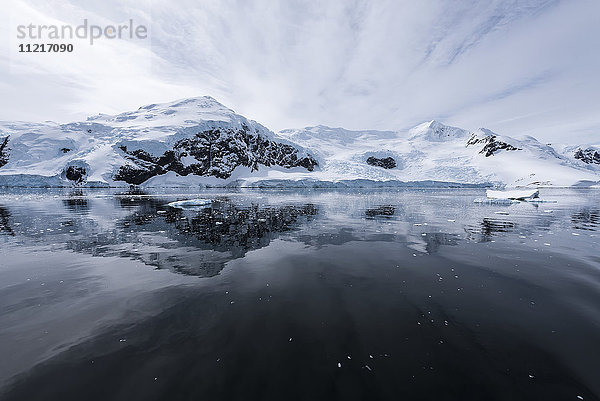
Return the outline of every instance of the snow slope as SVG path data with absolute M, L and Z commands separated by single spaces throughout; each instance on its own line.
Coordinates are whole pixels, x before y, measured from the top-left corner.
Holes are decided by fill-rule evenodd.
M 0 122 L 0 186 L 128 186 L 132 184 L 144 186 L 255 186 L 268 187 L 289 186 L 318 187 L 341 186 L 460 185 L 513 186 L 556 186 L 593 185 L 600 182 L 600 164 L 596 164 L 596 146 L 566 145 L 556 149 L 531 137 L 517 139 L 498 135 L 484 128 L 474 132 L 447 126 L 435 121 L 424 123 L 406 132 L 386 131 L 353 131 L 322 126 L 285 130 L 276 134 L 259 124 L 235 113 L 210 97 L 196 97 L 163 104 L 154 104 L 114 116 L 100 115 L 89 117 L 86 121 L 66 124 L 44 123 Z
M 558 186 L 591 185 L 600 181 L 600 165 L 587 164 L 574 158 L 570 148 L 561 154 L 551 146 L 538 142 L 534 137 L 526 137 L 520 140 L 500 135 L 483 128 L 473 133 L 459 128 L 446 126 L 436 121 L 431 121 L 417 126 L 407 132 L 377 131 L 355 131 L 319 126 L 296 130 L 284 130 L 278 134 L 306 148 L 316 156 L 321 168 L 312 178 L 350 180 L 356 177 L 379 181 L 409 181 L 416 182 L 428 180 L 513 187 L 518 186 Z M 364 162 L 371 156 L 379 158 L 392 157 L 398 165 L 390 170 L 372 166 Z

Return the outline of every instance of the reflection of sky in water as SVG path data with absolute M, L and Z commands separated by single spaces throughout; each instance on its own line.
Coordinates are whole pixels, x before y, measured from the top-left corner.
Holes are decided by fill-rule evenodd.
M 336 191 L 260 191 L 146 194 L 142 192 L 25 190 L 0 194 L 0 350 L 7 360 L 0 368 L 0 384 L 13 377 L 12 399 L 36 399 L 29 389 L 44 388 L 40 395 L 63 394 L 82 396 L 96 379 L 131 389 L 156 377 L 163 381 L 154 393 L 144 383 L 138 397 L 152 398 L 190 394 L 216 399 L 236 398 L 235 391 L 260 394 L 259 388 L 271 388 L 273 399 L 298 384 L 333 399 L 348 390 L 367 396 L 370 391 L 388 391 L 383 398 L 413 397 L 426 387 L 439 396 L 446 387 L 465 397 L 465 383 L 471 383 L 473 394 L 485 398 L 491 394 L 507 397 L 511 388 L 528 397 L 550 399 L 556 395 L 592 399 L 597 391 L 598 360 L 600 285 L 598 269 L 599 192 L 543 189 L 541 196 L 558 202 L 550 204 L 481 205 L 472 203 L 481 190 L 374 191 L 359 193 Z M 198 210 L 169 208 L 167 202 L 196 197 L 212 199 L 211 207 Z M 380 383 L 372 388 L 366 374 L 375 374 Z M 74 377 L 70 387 L 63 387 L 61 377 Z M 90 370 L 93 362 L 106 364 L 101 371 Z M 337 390 L 327 387 L 340 373 Z M 282 386 L 264 384 L 265 376 Z M 238 384 L 219 388 L 217 382 Z M 349 371 L 336 371 L 338 362 Z M 482 375 L 474 385 L 472 375 Z

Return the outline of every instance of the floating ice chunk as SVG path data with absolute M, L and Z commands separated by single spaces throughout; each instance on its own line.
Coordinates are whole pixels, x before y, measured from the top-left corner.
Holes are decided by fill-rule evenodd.
M 189 200 L 177 201 L 169 203 L 168 206 L 175 208 L 190 208 L 207 207 L 211 205 L 211 201 L 206 199 L 191 199 Z
M 527 200 L 534 199 L 539 197 L 539 190 L 535 189 L 512 190 L 508 191 L 504 191 L 490 190 L 486 190 L 486 195 L 488 199 L 498 199 L 521 200 Z

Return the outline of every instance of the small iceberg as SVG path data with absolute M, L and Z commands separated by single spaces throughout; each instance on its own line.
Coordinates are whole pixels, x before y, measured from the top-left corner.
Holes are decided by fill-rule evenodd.
M 170 207 L 184 209 L 188 209 L 203 208 L 207 207 L 211 205 L 211 200 L 203 199 L 191 199 L 189 200 L 185 200 L 172 202 L 168 203 L 169 208 Z
M 506 191 L 490 190 L 486 190 L 486 195 L 488 199 L 494 199 L 517 200 L 529 200 L 539 198 L 539 190 L 537 189 L 512 190 Z
M 532 202 L 539 201 L 539 189 L 526 189 L 503 191 L 487 189 L 486 192 L 486 198 L 478 198 L 474 200 L 474 203 L 501 205 L 509 205 L 523 201 Z
M 544 200 L 539 198 L 539 189 L 533 189 L 511 190 L 507 191 L 487 190 L 486 191 L 486 198 L 478 198 L 474 200 L 474 203 L 500 205 L 509 205 L 520 202 L 537 203 L 557 203 L 555 200 Z

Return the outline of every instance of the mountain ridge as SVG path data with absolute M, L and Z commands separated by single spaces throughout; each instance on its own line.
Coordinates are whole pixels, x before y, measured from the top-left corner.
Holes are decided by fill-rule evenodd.
M 397 186 L 422 183 L 493 186 L 548 186 L 597 185 L 600 181 L 600 154 L 596 145 L 567 145 L 557 149 L 532 137 L 516 139 L 481 128 L 473 132 L 432 120 L 405 131 L 349 130 L 320 125 L 298 129 L 287 129 L 275 133 L 259 123 L 241 116 L 208 95 L 140 106 L 137 110 L 112 115 L 98 114 L 81 121 L 64 124 L 50 123 L 0 122 L 0 186 L 15 186 L 272 186 Z

